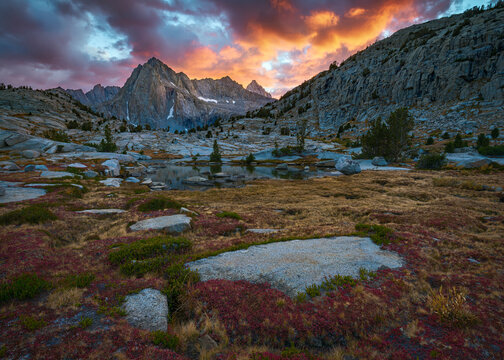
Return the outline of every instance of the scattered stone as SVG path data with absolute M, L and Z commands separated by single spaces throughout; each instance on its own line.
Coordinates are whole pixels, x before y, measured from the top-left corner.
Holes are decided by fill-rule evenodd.
M 277 170 L 281 170 L 283 171 L 288 170 L 288 165 L 285 163 L 281 163 L 283 164 L 279 164 L 274 168 Z
M 106 186 L 116 187 L 119 188 L 123 179 L 119 178 L 109 178 L 105 180 L 101 180 L 100 183 L 104 184 Z
M 471 258 L 468 258 L 468 261 L 472 263 L 479 264 L 481 263 L 475 259 Z
M 280 229 L 247 229 L 246 232 L 248 232 L 260 234 L 266 234 L 275 233 L 281 231 Z
M 348 158 L 341 158 L 336 164 L 336 169 L 345 175 L 348 175 L 357 174 L 361 172 L 361 168 L 358 162 Z
M 40 154 L 38 151 L 32 150 L 25 150 L 21 152 L 22 156 L 28 159 L 32 159 L 37 158 L 41 155 Z
M 0 197 L 4 196 L 6 193 L 5 187 L 1 186 L 0 189 Z
M 24 169 L 24 172 L 39 171 L 49 171 L 49 169 L 44 165 L 38 165 L 28 164 L 30 165 L 26 165 Z
M 127 212 L 125 210 L 117 209 L 88 209 L 90 210 L 77 211 L 77 213 L 92 214 L 115 214 Z
M 79 163 L 71 163 L 73 164 L 69 164 L 68 167 L 72 168 L 83 169 L 87 168 L 87 166 L 83 164 Z
M 369 271 L 375 271 L 382 267 L 395 268 L 401 267 L 403 263 L 400 256 L 393 252 L 381 249 L 368 238 L 352 237 L 333 237 L 307 240 L 296 240 L 249 247 L 248 249 L 224 253 L 217 256 L 188 263 L 190 268 L 199 272 L 203 282 L 211 279 L 242 280 L 258 283 L 268 282 L 271 286 L 280 290 L 291 296 L 295 296 L 299 292 L 304 291 L 307 286 L 323 283 L 325 277 L 330 277 L 336 275 L 359 277 L 359 269 L 363 268 Z
M 191 218 L 184 215 L 173 215 L 171 216 L 164 216 L 140 221 L 130 227 L 130 230 L 134 231 L 151 230 L 164 230 L 168 232 L 168 233 L 177 234 L 181 233 L 190 228 Z
M 213 176 L 216 178 L 226 178 L 230 177 L 230 175 L 226 173 L 222 172 L 217 172 L 219 173 L 215 173 Z
M 74 174 L 69 172 L 61 171 L 43 171 L 40 175 L 41 178 L 47 178 L 52 179 L 56 178 L 69 177 L 74 177 Z
M 22 169 L 15 163 L 10 161 L 2 161 L 1 163 L 0 161 L 0 165 L 4 171 L 18 171 Z
M 183 181 L 184 184 L 193 185 L 206 186 L 210 186 L 213 184 L 209 180 L 203 177 L 199 176 L 192 176 L 194 177 L 190 177 L 184 180 Z
M 92 170 L 88 170 L 84 172 L 83 171 L 83 176 L 87 178 L 93 178 L 98 176 L 98 173 Z
M 136 183 L 140 183 L 140 180 L 134 177 L 129 177 L 125 179 L 125 182 Z
M 148 178 L 146 179 L 140 184 L 145 185 L 149 185 L 153 183 L 152 179 Z
M 34 188 L 14 187 L 4 187 L 5 193 L 4 195 L 0 197 L 0 203 L 4 203 L 17 202 L 26 200 L 30 200 L 38 198 L 46 194 L 46 191 L 43 189 Z
M 387 166 L 388 164 L 384 157 L 375 157 L 372 161 L 372 165 L 377 166 Z
M 202 352 L 205 352 L 210 351 L 218 347 L 218 343 L 207 334 L 198 339 L 198 343 L 200 348 Z
M 168 305 L 166 296 L 162 294 L 159 290 L 147 288 L 136 294 L 126 296 L 123 307 L 126 313 L 126 320 L 133 326 L 144 330 L 153 331 L 166 331 L 167 327 Z
M 184 214 L 188 214 L 190 216 L 196 216 L 200 215 L 196 212 L 188 209 L 184 207 L 181 207 L 180 209 L 180 213 Z
M 109 159 L 102 163 L 101 165 L 107 167 L 107 169 L 105 172 L 107 176 L 119 176 L 120 174 L 121 167 L 119 161 L 115 159 Z

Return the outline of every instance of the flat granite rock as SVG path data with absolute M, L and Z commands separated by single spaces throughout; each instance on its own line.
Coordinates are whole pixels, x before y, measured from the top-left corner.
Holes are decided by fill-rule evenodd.
M 125 210 L 119 209 L 89 209 L 87 210 L 77 211 L 77 213 L 92 214 L 117 214 L 126 212 Z
M 50 178 L 48 179 L 67 177 L 74 177 L 74 174 L 69 172 L 61 171 L 43 171 L 40 175 L 41 178 Z
M 383 267 L 390 268 L 397 268 L 403 265 L 401 257 L 396 253 L 381 249 L 368 238 L 354 237 L 333 237 L 307 240 L 297 240 L 253 246 L 248 249 L 224 253 L 217 256 L 194 261 L 187 264 L 191 269 L 199 272 L 202 282 L 213 279 L 238 280 L 244 280 L 255 283 L 267 283 L 291 296 L 303 291 L 312 284 L 321 284 L 325 277 L 330 277 L 336 275 L 359 277 L 359 269 L 363 268 L 369 271 L 375 271 Z
M 0 203 L 5 203 L 16 202 L 38 198 L 46 194 L 46 192 L 44 189 L 30 188 L 16 187 L 11 186 L 7 187 L 4 187 L 5 193 L 4 195 L 0 196 Z
M 173 215 L 171 216 L 166 216 L 158 217 L 140 221 L 130 226 L 130 230 L 134 231 L 151 230 L 164 230 L 170 233 L 175 234 L 181 233 L 186 230 L 190 228 L 190 224 L 191 218 L 185 215 Z

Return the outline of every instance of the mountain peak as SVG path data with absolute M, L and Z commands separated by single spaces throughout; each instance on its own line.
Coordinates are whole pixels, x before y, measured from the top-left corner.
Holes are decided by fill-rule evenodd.
M 271 94 L 266 91 L 256 80 L 252 80 L 250 84 L 246 87 L 246 90 L 261 95 L 265 97 L 272 98 Z

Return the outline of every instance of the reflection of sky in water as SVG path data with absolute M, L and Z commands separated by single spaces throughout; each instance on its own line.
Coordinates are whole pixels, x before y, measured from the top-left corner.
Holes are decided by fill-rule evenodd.
M 229 186 L 244 185 L 245 181 L 261 178 L 276 179 L 305 179 L 317 176 L 330 175 L 330 171 L 313 168 L 305 172 L 303 168 L 293 167 L 289 167 L 288 171 L 275 170 L 275 167 L 258 166 L 254 167 L 250 166 L 234 166 L 224 165 L 215 167 L 205 166 L 184 166 L 167 164 L 166 167 L 160 168 L 150 176 L 153 181 L 160 182 L 165 182 L 172 189 L 194 189 L 209 188 L 189 185 L 182 183 L 185 179 L 196 176 L 200 176 L 206 178 L 211 178 L 213 173 L 223 172 L 235 178 L 240 177 L 239 181 L 225 182 L 220 186 Z

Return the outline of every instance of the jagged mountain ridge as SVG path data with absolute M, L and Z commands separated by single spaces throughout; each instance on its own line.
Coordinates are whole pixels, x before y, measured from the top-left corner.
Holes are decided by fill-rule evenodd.
M 321 134 L 326 130 L 336 130 L 341 125 L 351 120 L 362 123 L 380 116 L 385 117 L 393 110 L 400 106 L 413 107 L 425 109 L 446 107 L 472 99 L 478 99 L 482 102 L 502 103 L 504 98 L 504 8 L 496 8 L 485 11 L 473 11 L 412 26 L 398 31 L 393 35 L 350 57 L 339 66 L 333 65 L 328 69 L 290 91 L 279 100 L 263 108 L 288 123 L 301 118 L 308 119 L 315 132 Z
M 247 90 L 228 76 L 217 80 L 211 79 L 191 80 L 184 72 L 177 73 L 159 60 L 152 57 L 148 62 L 135 68 L 123 87 L 112 97 L 100 103 L 91 104 L 98 112 L 125 120 L 132 124 L 149 125 L 153 128 L 159 129 L 168 127 L 173 130 L 183 130 L 212 123 L 218 118 L 224 118 L 234 115 L 243 115 L 248 111 L 256 109 L 272 101 L 270 98 Z M 73 91 L 70 94 L 80 101 L 81 93 Z M 91 100 L 91 96 L 86 93 L 86 97 Z
M 246 90 L 259 94 L 265 97 L 272 98 L 272 95 L 263 88 L 256 80 L 252 80 L 250 84 L 246 87 Z
M 112 99 L 119 91 L 121 87 L 115 86 L 108 86 L 104 87 L 100 84 L 98 84 L 93 87 L 93 89 L 85 93 L 80 89 L 75 90 L 71 89 L 66 89 L 65 91 L 78 101 L 87 106 L 95 107 L 103 103 Z

